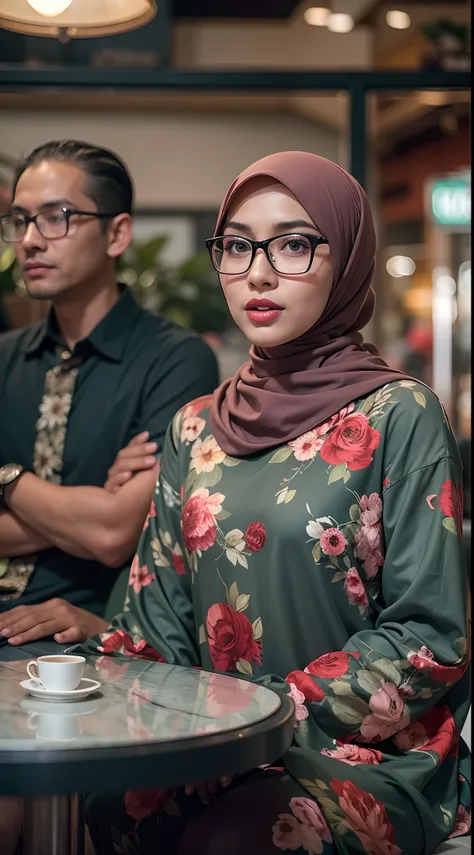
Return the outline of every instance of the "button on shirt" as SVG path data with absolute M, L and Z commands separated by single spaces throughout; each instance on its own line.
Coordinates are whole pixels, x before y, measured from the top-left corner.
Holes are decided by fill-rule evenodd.
M 218 384 L 218 371 L 215 357 L 208 345 L 198 336 L 159 316 L 152 315 L 138 306 L 129 289 L 123 288 L 117 302 L 87 338 L 78 342 L 72 355 L 80 358 L 66 430 L 61 483 L 66 486 L 102 486 L 119 450 L 127 445 L 133 436 L 147 429 L 161 451 L 167 426 L 177 410 L 195 397 L 212 393 Z M 61 350 L 69 352 L 61 338 L 53 309 L 46 320 L 33 326 L 0 334 L 0 465 L 13 462 L 32 470 L 36 430 L 47 372 L 62 361 Z M 97 562 L 76 558 L 55 547 L 40 552 L 24 593 L 18 598 L 0 602 L 0 611 L 22 604 L 28 605 L 59 597 L 97 614 L 102 614 L 115 579 L 120 570 L 113 570 Z

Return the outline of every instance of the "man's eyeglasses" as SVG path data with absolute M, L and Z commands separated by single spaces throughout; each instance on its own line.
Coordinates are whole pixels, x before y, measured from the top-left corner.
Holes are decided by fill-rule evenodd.
M 110 219 L 118 215 L 117 213 L 101 213 L 71 209 L 64 207 L 55 207 L 43 211 L 33 216 L 17 213 L 0 217 L 0 233 L 4 242 L 11 243 L 21 241 L 24 237 L 30 223 L 34 223 L 39 232 L 45 239 L 52 240 L 64 237 L 68 234 L 71 216 L 86 216 L 104 219 Z
M 233 235 L 228 235 L 207 239 L 206 244 L 214 268 L 220 273 L 226 275 L 240 275 L 246 273 L 252 265 L 257 250 L 261 248 L 264 252 L 271 266 L 276 272 L 285 275 L 297 275 L 304 274 L 310 269 L 317 247 L 324 244 L 328 244 L 328 240 L 320 236 L 296 234 L 292 233 L 278 236 L 267 240 L 257 241 Z

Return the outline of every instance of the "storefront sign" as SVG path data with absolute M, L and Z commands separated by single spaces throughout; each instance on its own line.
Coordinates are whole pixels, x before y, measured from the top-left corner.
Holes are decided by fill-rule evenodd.
M 431 187 L 431 216 L 438 225 L 467 227 L 471 226 L 471 188 L 470 177 L 462 177 L 435 181 Z

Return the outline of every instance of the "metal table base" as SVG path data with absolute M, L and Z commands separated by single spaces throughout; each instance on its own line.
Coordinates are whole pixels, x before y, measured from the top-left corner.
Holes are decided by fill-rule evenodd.
M 25 798 L 23 841 L 23 855 L 84 855 L 84 833 L 83 800 L 82 795 L 61 795 L 30 797 Z

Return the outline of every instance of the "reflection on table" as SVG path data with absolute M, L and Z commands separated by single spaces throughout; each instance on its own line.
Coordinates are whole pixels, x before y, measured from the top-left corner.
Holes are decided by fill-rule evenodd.
M 7 663 L 0 668 L 0 750 L 34 750 L 45 743 L 73 749 L 131 745 L 149 741 L 154 743 L 185 739 L 207 733 L 221 733 L 254 724 L 267 718 L 280 708 L 279 696 L 245 680 L 167 664 L 141 661 L 119 661 L 102 658 L 90 660 L 86 666 L 85 677 L 101 680 L 101 689 L 86 700 L 74 702 L 51 702 L 29 697 L 19 684 L 25 677 L 25 662 Z

